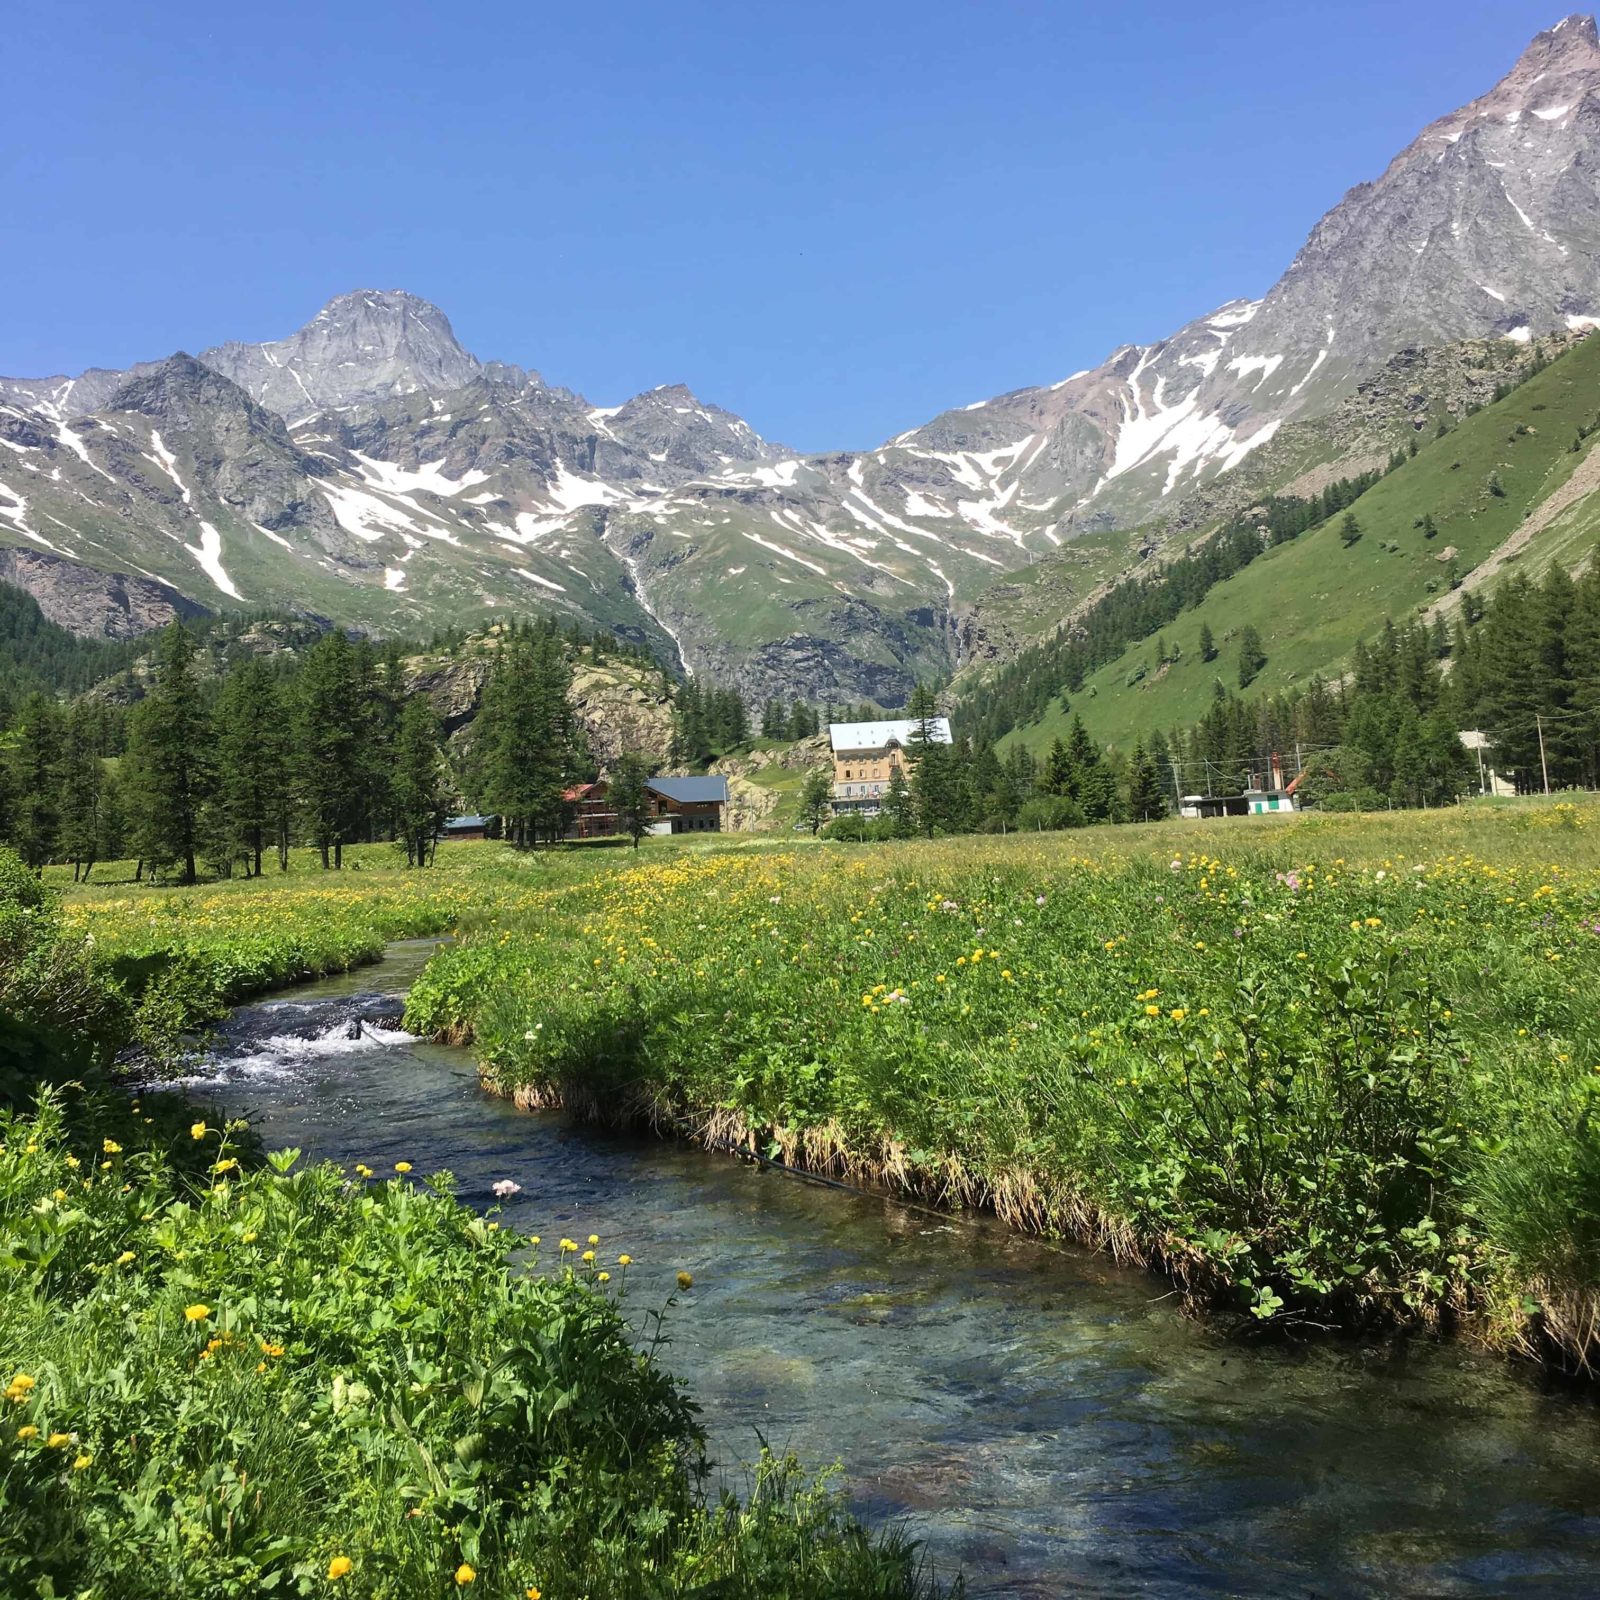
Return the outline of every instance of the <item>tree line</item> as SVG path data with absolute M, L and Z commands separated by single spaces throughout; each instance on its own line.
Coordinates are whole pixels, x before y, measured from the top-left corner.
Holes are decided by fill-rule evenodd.
M 213 677 L 198 670 L 196 636 L 179 622 L 162 631 L 151 666 L 148 692 L 118 721 L 91 697 L 68 707 L 41 691 L 26 696 L 14 720 L 0 771 L 0 836 L 36 868 L 54 860 L 72 864 L 75 877 L 87 878 L 97 861 L 134 858 L 139 873 L 193 883 L 203 868 L 217 875 L 260 874 L 271 857 L 285 868 L 291 843 L 302 840 L 318 848 L 324 866 L 339 867 L 346 844 L 381 838 L 402 840 L 415 863 L 429 860 L 451 787 L 439 722 L 426 696 L 405 693 L 398 658 L 336 629 L 320 637 L 299 662 L 250 656 Z
M 826 773 L 809 774 L 801 796 L 802 820 L 816 832 L 844 839 L 893 839 L 946 834 L 1049 830 L 1099 823 L 1155 820 L 1169 811 L 1160 769 L 1141 743 L 1128 755 L 1101 749 L 1076 717 L 1066 738 L 1056 740 L 1042 761 L 1024 746 L 1014 745 L 1002 757 L 991 742 L 958 734 L 947 745 L 932 736 L 938 701 L 931 687 L 919 686 L 906 708 L 914 729 L 906 747 L 905 770 L 890 778 L 877 816 L 846 814 L 831 820 L 831 787 Z
M 1284 772 L 1307 769 L 1299 794 L 1331 808 L 1438 805 L 1477 790 L 1491 767 L 1522 793 L 1569 787 L 1600 787 L 1600 570 L 1593 566 L 1577 579 L 1556 565 L 1537 582 L 1520 572 L 1504 580 L 1490 598 L 1464 590 L 1450 624 L 1440 612 L 1399 625 L 1387 621 L 1376 637 L 1355 646 L 1346 673 L 1332 682 L 1317 676 L 1303 687 L 1246 702 L 1219 687 L 1213 704 L 1196 724 L 1159 741 L 1158 759 L 1175 765 L 1175 782 L 1187 791 L 1235 792 L 1250 779 L 1264 780 L 1276 755 Z M 1485 772 L 1459 735 L 1474 731 L 1483 734 Z

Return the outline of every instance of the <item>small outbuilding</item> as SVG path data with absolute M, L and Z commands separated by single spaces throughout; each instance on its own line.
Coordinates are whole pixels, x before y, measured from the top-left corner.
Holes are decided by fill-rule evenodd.
M 496 815 L 471 814 L 446 818 L 439 837 L 450 840 L 470 840 L 497 837 L 500 818 Z

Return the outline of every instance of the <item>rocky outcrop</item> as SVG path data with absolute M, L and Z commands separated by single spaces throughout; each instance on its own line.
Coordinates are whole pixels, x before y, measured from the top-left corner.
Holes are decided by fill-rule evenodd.
M 824 733 L 772 749 L 719 758 L 710 764 L 707 771 L 728 778 L 729 798 L 723 821 L 725 832 L 765 832 L 772 826 L 771 819 L 780 802 L 779 791 L 769 784 L 754 781 L 754 774 L 776 767 L 800 775 L 814 769 L 830 770 L 831 764 L 828 737 Z
M 580 665 L 575 673 L 568 698 L 586 730 L 591 753 L 603 772 L 615 763 L 622 754 L 636 753 L 661 763 L 667 759 L 673 738 L 672 705 L 657 675 L 622 664 L 597 667 Z
M 638 753 L 659 764 L 667 760 L 673 737 L 672 705 L 658 673 L 623 661 L 598 665 L 581 658 L 575 664 L 568 700 L 583 728 L 591 755 L 603 771 L 625 753 Z M 427 694 L 449 737 L 459 748 L 469 739 L 501 636 L 497 627 L 453 653 L 409 658 L 402 669 L 407 691 Z
M 102 571 L 46 551 L 0 548 L 0 580 L 32 594 L 46 618 L 84 638 L 131 639 L 176 620 L 208 615 L 206 609 L 166 584 L 132 575 Z

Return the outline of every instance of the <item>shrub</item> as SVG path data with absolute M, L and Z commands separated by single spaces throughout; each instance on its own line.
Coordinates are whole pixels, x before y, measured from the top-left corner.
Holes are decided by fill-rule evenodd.
M 693 1405 L 650 1354 L 635 1350 L 620 1296 L 565 1250 L 542 1272 L 513 1261 L 538 1245 L 456 1203 L 444 1175 L 426 1184 L 300 1165 L 290 1150 L 256 1171 L 238 1167 L 232 1132 L 196 1123 L 207 1174 L 190 1176 L 131 1119 L 128 1134 L 76 1155 L 58 1101 L 46 1098 L 34 1116 L 0 1116 L 0 1250 L 19 1270 L 0 1303 L 0 1343 L 10 1367 L 0 1438 L 0 1589 L 9 1594 L 106 1594 L 122 1600 L 231 1600 L 238 1595 L 444 1596 L 465 1564 L 477 1593 L 507 1600 L 529 1591 L 628 1597 L 697 1590 L 734 1596 L 922 1593 L 904 1540 L 867 1538 L 830 1493 L 802 1480 L 791 1462 L 762 1461 L 749 1505 L 707 1496 L 705 1448 Z

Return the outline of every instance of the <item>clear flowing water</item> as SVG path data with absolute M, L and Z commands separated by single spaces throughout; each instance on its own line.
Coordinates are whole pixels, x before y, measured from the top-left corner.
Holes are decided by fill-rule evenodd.
M 1179 1316 L 1159 1281 L 1086 1253 L 1020 1238 L 991 1222 L 947 1219 L 671 1144 L 604 1136 L 481 1094 L 468 1053 L 425 1045 L 398 1031 L 399 999 L 433 947 L 398 945 L 381 965 L 237 1011 L 194 1087 L 213 1087 L 231 1111 L 249 1115 L 271 1147 L 298 1145 L 310 1156 L 453 1172 L 464 1201 L 487 1208 L 496 1179 L 522 1185 L 506 1216 L 546 1237 L 601 1235 L 603 1256 L 630 1252 L 629 1303 L 639 1313 L 665 1299 L 680 1268 L 695 1276 L 671 1322 L 667 1360 L 701 1403 L 718 1458 L 732 1473 L 767 1441 L 819 1466 L 839 1460 L 855 1504 L 869 1518 L 908 1520 L 940 1572 L 965 1571 L 970 1595 L 1589 1596 L 1600 1594 L 1600 1412 L 1588 1399 L 1541 1391 L 1523 1374 L 1457 1346 L 1251 1348 Z

